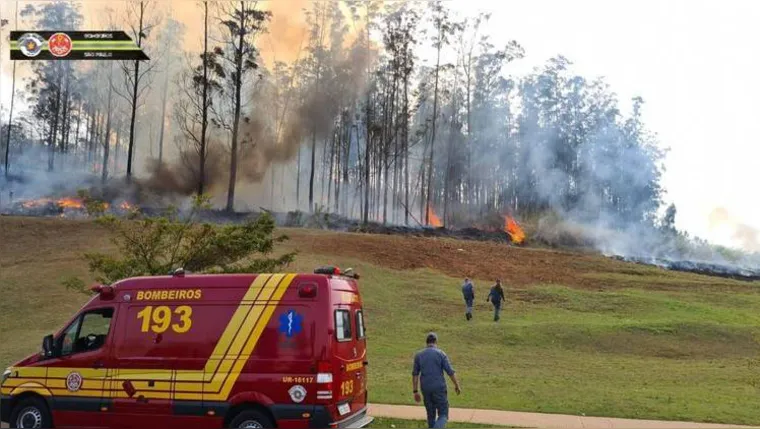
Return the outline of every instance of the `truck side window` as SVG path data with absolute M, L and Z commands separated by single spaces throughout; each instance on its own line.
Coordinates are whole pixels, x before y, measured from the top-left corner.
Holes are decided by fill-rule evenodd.
M 349 310 L 336 310 L 335 315 L 336 337 L 339 342 L 350 341 L 352 337 L 351 326 L 351 318 Z
M 365 330 L 364 319 L 362 310 L 360 310 L 356 312 L 356 321 L 357 339 L 364 339 L 366 335 Z
M 61 355 L 63 356 L 96 350 L 103 346 L 110 330 L 110 326 L 114 311 L 112 308 L 103 308 L 90 311 L 83 314 L 68 327 L 62 337 Z

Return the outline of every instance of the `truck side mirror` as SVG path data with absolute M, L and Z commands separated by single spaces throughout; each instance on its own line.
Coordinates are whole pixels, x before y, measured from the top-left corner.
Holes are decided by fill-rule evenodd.
M 43 354 L 45 358 L 49 358 L 54 357 L 55 353 L 55 343 L 53 335 L 48 335 L 43 338 L 43 342 L 42 346 L 43 350 Z

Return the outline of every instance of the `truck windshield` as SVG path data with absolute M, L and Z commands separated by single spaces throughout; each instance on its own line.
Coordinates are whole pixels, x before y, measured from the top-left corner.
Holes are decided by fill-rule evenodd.
M 62 337 L 61 354 L 62 356 L 95 350 L 99 348 L 104 344 L 108 334 L 113 314 L 113 308 L 103 308 L 90 311 L 84 313 L 78 318 L 67 328 Z

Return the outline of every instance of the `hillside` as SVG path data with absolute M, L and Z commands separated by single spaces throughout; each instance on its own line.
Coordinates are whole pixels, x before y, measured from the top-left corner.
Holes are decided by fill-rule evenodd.
M 284 247 L 300 251 L 293 270 L 310 271 L 316 266 L 329 263 L 354 268 L 362 275 L 361 286 L 366 305 L 370 353 L 371 400 L 380 403 L 411 403 L 410 361 L 428 330 L 435 330 L 463 380 L 464 395 L 452 398 L 452 406 L 644 418 L 759 424 L 760 360 L 760 284 L 671 272 L 612 260 L 597 255 L 511 247 L 489 243 L 292 229 L 284 231 L 292 238 Z M 37 350 L 43 336 L 60 327 L 87 298 L 65 290 L 58 282 L 63 276 L 88 274 L 80 256 L 85 250 L 111 250 L 107 232 L 91 222 L 56 219 L 0 217 L 0 345 L 0 366 Z M 485 299 L 486 288 L 499 276 L 507 287 L 508 305 L 499 324 L 492 323 Z M 474 323 L 465 324 L 459 286 L 465 274 L 475 278 L 477 301 Z

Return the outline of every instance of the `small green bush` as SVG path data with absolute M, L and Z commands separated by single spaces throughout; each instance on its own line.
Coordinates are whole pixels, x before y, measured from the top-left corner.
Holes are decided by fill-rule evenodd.
M 278 257 L 271 257 L 275 244 L 287 240 L 287 235 L 274 236 L 275 222 L 271 215 L 264 214 L 243 224 L 231 225 L 219 225 L 197 222 L 199 212 L 209 208 L 208 198 L 200 197 L 195 200 L 191 210 L 185 217 L 175 208 L 171 208 L 161 217 L 147 217 L 134 210 L 127 218 L 105 215 L 97 219 L 98 223 L 109 229 L 114 235 L 113 242 L 119 251 L 117 256 L 100 253 L 86 253 L 84 257 L 88 263 L 90 271 L 98 282 L 109 284 L 123 278 L 152 275 L 165 275 L 180 267 L 190 272 L 209 273 L 254 273 L 279 271 L 294 260 L 295 253 L 287 253 Z M 67 278 L 62 283 L 68 288 L 86 292 L 84 280 L 77 278 Z

